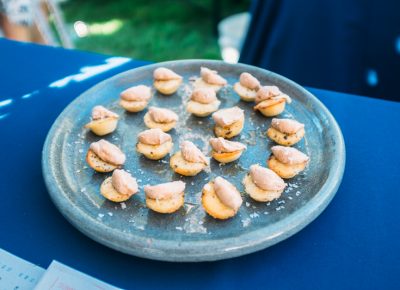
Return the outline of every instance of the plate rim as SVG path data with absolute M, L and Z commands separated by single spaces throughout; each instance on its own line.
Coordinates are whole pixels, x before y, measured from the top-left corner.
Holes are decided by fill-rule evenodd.
M 65 218 L 77 229 L 94 240 L 113 249 L 135 256 L 157 260 L 181 262 L 198 261 L 210 261 L 231 258 L 251 253 L 271 246 L 293 235 L 298 232 L 314 220 L 328 205 L 335 195 L 342 181 L 346 160 L 346 153 L 344 139 L 340 128 L 334 117 L 321 101 L 300 85 L 285 77 L 265 69 L 241 63 L 231 64 L 216 60 L 190 59 L 192 60 L 179 60 L 156 63 L 135 68 L 119 73 L 96 84 L 83 92 L 71 101 L 57 117 L 47 135 L 42 152 L 42 168 L 43 176 L 47 189 L 52 201 Z M 269 76 L 284 82 L 308 97 L 322 111 L 322 115 L 326 116 L 331 127 L 330 133 L 335 140 L 337 154 L 340 158 L 335 158 L 325 183 L 315 195 L 303 206 L 287 217 L 267 227 L 258 229 L 238 236 L 223 239 L 223 245 L 216 245 L 220 240 L 193 241 L 187 242 L 183 241 L 179 243 L 171 240 L 153 240 L 150 245 L 145 237 L 136 235 L 133 241 L 132 236 L 117 230 L 112 229 L 86 214 L 82 209 L 69 203 L 62 189 L 56 182 L 56 178 L 53 174 L 49 155 L 54 137 L 59 124 L 73 107 L 74 103 L 78 102 L 82 97 L 108 82 L 119 79 L 125 75 L 142 70 L 150 70 L 161 66 L 172 67 L 177 64 L 194 65 L 216 65 L 239 66 L 243 71 L 250 70 L 261 70 Z M 193 248 L 202 249 L 212 246 L 213 251 L 209 252 L 201 251 L 194 251 Z M 118 245 L 114 240 L 110 242 L 110 235 L 118 238 Z M 88 224 L 81 223 L 84 219 Z

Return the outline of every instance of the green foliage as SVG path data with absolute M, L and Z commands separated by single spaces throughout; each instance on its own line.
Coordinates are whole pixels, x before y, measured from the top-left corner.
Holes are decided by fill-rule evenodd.
M 127 56 L 132 58 L 159 61 L 174 59 L 199 58 L 220 59 L 220 54 L 216 36 L 213 34 L 214 16 L 214 0 L 198 1 L 178 0 L 88 0 L 83 1 L 69 0 L 63 4 L 62 8 L 67 22 L 71 24 L 79 20 L 88 24 L 90 29 L 91 25 L 106 23 L 112 21 L 123 24 L 110 34 L 90 34 L 85 37 L 75 39 L 76 48 L 109 54 Z M 250 0 L 238 1 L 221 1 L 221 16 L 224 17 L 238 12 L 247 11 Z

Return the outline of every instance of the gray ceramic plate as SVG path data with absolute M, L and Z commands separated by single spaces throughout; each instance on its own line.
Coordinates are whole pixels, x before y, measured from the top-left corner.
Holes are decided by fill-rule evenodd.
M 345 149 L 342 134 L 335 120 L 326 108 L 312 95 L 300 86 L 285 78 L 265 70 L 240 64 L 234 65 L 218 61 L 186 60 L 155 64 L 122 73 L 100 83 L 84 93 L 71 103 L 62 113 L 51 128 L 43 149 L 43 173 L 50 196 L 63 215 L 79 230 L 93 239 L 107 246 L 129 254 L 153 259 L 173 261 L 206 261 L 223 259 L 242 255 L 263 249 L 289 237 L 300 230 L 320 214 L 334 196 L 341 181 L 345 163 Z M 118 106 L 119 92 L 131 86 L 141 84 L 152 85 L 152 71 L 159 66 L 164 66 L 172 69 L 184 77 L 185 84 L 173 96 L 154 95 L 150 105 L 170 108 L 179 114 L 180 119 L 177 128 L 171 132 L 174 142 L 173 152 L 177 151 L 179 142 L 185 139 L 192 140 L 205 152 L 209 151 L 208 139 L 213 136 L 213 122 L 211 118 L 197 118 L 185 113 L 185 103 L 190 93 L 190 80 L 199 74 L 200 67 L 205 66 L 216 70 L 229 81 L 229 86 L 220 92 L 218 96 L 222 102 L 221 108 L 237 105 L 246 111 L 245 129 L 236 139 L 248 144 L 248 149 L 238 161 L 222 166 L 212 159 L 211 170 L 192 177 L 182 177 L 169 170 L 169 156 L 160 161 L 147 160 L 135 152 L 136 135 L 145 128 L 143 121 L 144 112 L 133 114 L 126 113 Z M 309 168 L 298 176 L 287 181 L 289 185 L 280 199 L 270 203 L 259 203 L 252 200 L 244 193 L 241 181 L 251 164 L 259 163 L 265 166 L 273 142 L 266 138 L 265 133 L 271 121 L 252 110 L 253 104 L 241 102 L 231 87 L 245 70 L 259 79 L 263 85 L 275 84 L 294 99 L 281 116 L 293 118 L 305 124 L 306 136 L 296 147 L 311 156 Z M 111 174 L 96 173 L 84 162 L 89 143 L 101 139 L 82 128 L 89 121 L 92 107 L 101 104 L 118 113 L 121 117 L 117 130 L 105 138 L 120 146 L 127 155 L 125 167 L 137 178 L 141 191 L 125 203 L 113 203 L 106 200 L 99 194 L 100 183 Z M 223 176 L 236 185 L 242 192 L 244 202 L 236 217 L 226 221 L 217 221 L 207 215 L 201 205 L 200 199 L 202 186 L 217 175 Z M 164 215 L 150 211 L 145 207 L 143 185 L 159 183 L 183 179 L 187 184 L 184 207 L 174 214 Z

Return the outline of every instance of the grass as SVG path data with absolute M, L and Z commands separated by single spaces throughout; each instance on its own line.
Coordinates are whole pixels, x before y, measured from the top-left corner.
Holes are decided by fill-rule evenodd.
M 177 59 L 200 58 L 217 59 L 221 58 L 218 45 L 217 38 L 213 33 L 213 0 L 200 1 L 188 0 L 87 0 L 83 1 L 69 0 L 63 4 L 62 8 L 67 23 L 72 24 L 77 21 L 82 21 L 89 25 L 89 36 L 75 39 L 75 44 L 78 49 L 86 50 L 115 55 L 127 56 L 132 58 L 159 61 Z M 221 16 L 225 17 L 229 15 L 248 10 L 249 0 L 235 1 L 221 0 Z

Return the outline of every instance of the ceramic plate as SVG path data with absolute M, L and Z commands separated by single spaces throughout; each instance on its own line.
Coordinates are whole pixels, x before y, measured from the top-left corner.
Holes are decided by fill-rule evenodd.
M 78 97 L 65 109 L 52 126 L 44 145 L 42 162 L 45 181 L 52 200 L 64 216 L 79 230 L 98 242 L 122 252 L 146 258 L 173 261 L 206 261 L 223 259 L 242 255 L 263 249 L 289 237 L 300 230 L 320 214 L 334 196 L 341 181 L 345 163 L 345 150 L 342 134 L 335 120 L 326 108 L 311 94 L 302 87 L 283 77 L 265 70 L 241 64 L 234 65 L 218 61 L 198 60 L 187 60 L 155 64 L 127 71 L 101 82 Z M 230 84 L 218 93 L 222 108 L 238 105 L 245 111 L 245 127 L 241 135 L 233 139 L 244 143 L 249 147 L 237 162 L 221 165 L 212 159 L 210 170 L 193 177 L 183 177 L 173 173 L 169 166 L 169 156 L 159 161 L 148 160 L 134 151 L 138 133 L 146 128 L 143 122 L 145 111 L 133 114 L 125 112 L 118 104 L 120 92 L 129 87 L 140 84 L 152 86 L 152 73 L 156 67 L 166 66 L 184 77 L 184 84 L 175 95 L 165 96 L 155 93 L 150 105 L 168 108 L 178 113 L 180 119 L 176 128 L 170 132 L 173 138 L 175 153 L 181 140 L 191 140 L 209 155 L 208 139 L 214 136 L 212 117 L 202 118 L 193 117 L 185 111 L 185 103 L 190 96 L 191 80 L 199 75 L 200 66 L 217 70 Z M 293 118 L 305 124 L 306 132 L 305 138 L 294 146 L 312 157 L 308 168 L 297 177 L 287 180 L 288 186 L 280 199 L 267 203 L 255 202 L 245 194 L 241 181 L 251 165 L 257 163 L 264 166 L 274 143 L 264 135 L 272 120 L 252 110 L 253 103 L 241 102 L 238 95 L 233 91 L 232 86 L 244 71 L 251 73 L 264 85 L 276 85 L 285 93 L 292 97 L 293 101 L 279 117 Z M 140 186 L 140 192 L 124 203 L 115 203 L 105 200 L 99 193 L 100 184 L 109 174 L 95 173 L 84 161 L 90 143 L 101 139 L 82 127 L 90 121 L 91 109 L 96 105 L 102 105 L 118 113 L 121 117 L 116 131 L 104 138 L 121 147 L 128 157 L 124 167 L 136 177 Z M 236 185 L 242 193 L 244 202 L 235 218 L 223 221 L 216 220 L 206 214 L 201 205 L 201 190 L 203 185 L 219 175 L 224 177 Z M 146 209 L 143 189 L 143 185 L 167 182 L 180 179 L 186 182 L 185 205 L 177 213 L 165 215 Z

